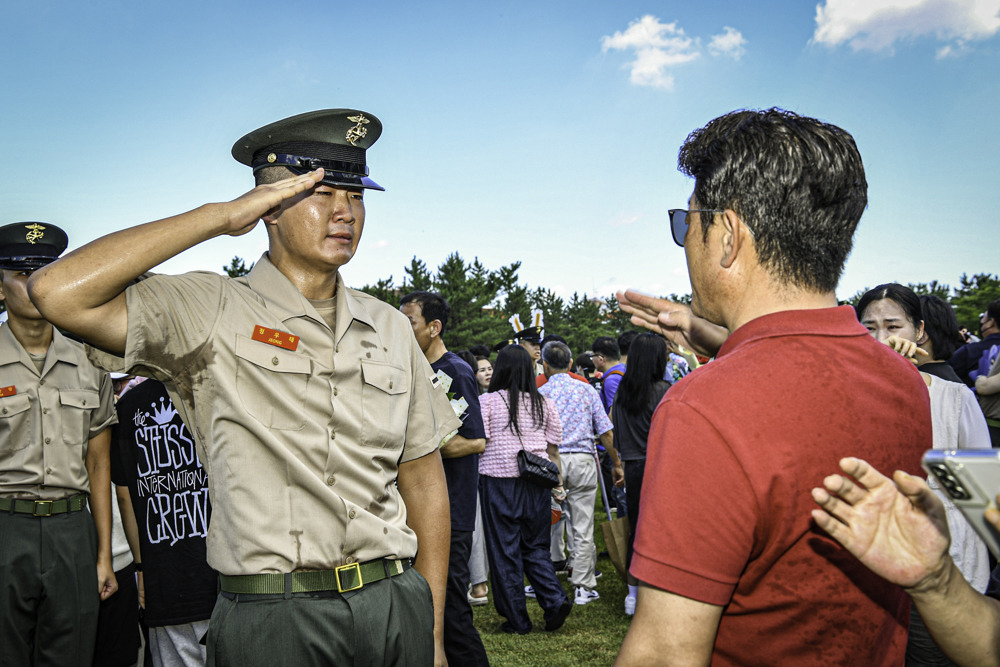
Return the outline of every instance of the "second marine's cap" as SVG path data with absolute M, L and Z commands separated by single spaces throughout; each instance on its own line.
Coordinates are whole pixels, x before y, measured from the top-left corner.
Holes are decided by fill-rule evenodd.
M 57 226 L 48 223 L 36 222 L 19 222 L 0 227 L 0 269 L 20 271 L 37 269 L 54 261 L 66 248 L 68 244 L 67 234 Z
M 253 168 L 254 172 L 271 166 L 280 166 L 300 175 L 322 167 L 326 171 L 322 183 L 335 187 L 352 187 L 385 190 L 369 177 L 366 162 L 366 151 L 379 137 L 382 131 L 382 123 L 374 115 L 353 109 L 327 109 L 300 114 L 272 123 L 247 134 L 233 145 L 232 154 L 236 160 Z
M 519 341 L 527 341 L 535 343 L 540 343 L 542 336 L 542 326 L 530 326 L 514 334 L 514 338 Z

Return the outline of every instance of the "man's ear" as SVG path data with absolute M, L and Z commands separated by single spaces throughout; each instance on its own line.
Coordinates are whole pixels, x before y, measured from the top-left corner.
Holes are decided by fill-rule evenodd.
M 431 336 L 433 337 L 441 335 L 443 328 L 442 324 L 440 320 L 436 319 L 430 322 Z
M 721 241 L 723 245 L 720 266 L 727 269 L 732 267 L 740 253 L 746 253 L 749 249 L 752 237 L 749 229 L 732 209 L 727 209 L 722 213 L 718 215 L 718 222 L 722 227 L 722 234 Z
M 918 345 L 922 345 L 927 342 L 929 337 L 927 334 L 925 326 L 923 321 L 921 321 L 918 328 L 916 332 L 916 341 L 915 341 Z

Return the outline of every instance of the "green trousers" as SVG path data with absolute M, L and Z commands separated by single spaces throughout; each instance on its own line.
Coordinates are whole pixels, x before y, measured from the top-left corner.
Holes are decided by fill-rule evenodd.
M 90 667 L 94 654 L 99 604 L 96 567 L 97 547 L 96 529 L 90 511 L 84 510 L 46 517 L 0 512 L 0 666 L 17 666 Z
M 401 575 L 378 581 L 342 595 L 331 592 L 260 596 L 220 593 L 210 621 L 207 645 L 208 667 L 296 665 L 302 667 L 337 665 L 374 666 L 393 665 L 416 667 L 433 664 L 434 651 L 432 598 L 427 581 L 412 567 Z

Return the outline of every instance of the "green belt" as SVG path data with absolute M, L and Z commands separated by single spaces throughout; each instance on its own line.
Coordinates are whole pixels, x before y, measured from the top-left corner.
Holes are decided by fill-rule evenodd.
M 333 570 L 233 576 L 220 575 L 221 591 L 238 594 L 282 594 L 327 591 L 335 591 L 342 593 L 359 589 L 368 584 L 393 576 L 399 575 L 411 567 L 409 560 L 391 559 L 380 559 L 362 563 L 352 563 L 340 566 Z
M 988 426 L 990 426 L 996 428 L 1000 428 L 1000 420 L 987 418 L 986 421 Z
M 79 494 L 65 499 L 55 500 L 30 500 L 6 498 L 0 498 L 0 511 L 28 514 L 38 517 L 46 517 L 63 513 L 80 511 L 87 506 L 87 494 Z

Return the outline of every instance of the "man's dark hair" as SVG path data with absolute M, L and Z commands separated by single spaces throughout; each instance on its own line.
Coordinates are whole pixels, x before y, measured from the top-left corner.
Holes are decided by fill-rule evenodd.
M 448 321 L 450 314 L 450 307 L 444 297 L 440 294 L 436 292 L 422 291 L 414 291 L 404 296 L 400 302 L 400 306 L 413 302 L 420 306 L 421 310 L 421 314 L 426 324 L 436 320 L 440 321 L 442 326 L 442 333 L 447 329 Z
M 596 369 L 596 368 L 591 358 L 591 352 L 586 352 L 577 356 L 574 361 L 576 367 L 580 374 L 592 374 Z
M 254 172 L 255 185 L 272 184 L 278 181 L 291 177 L 295 175 L 292 171 L 282 166 L 274 166 L 260 169 Z
M 569 369 L 573 359 L 569 348 L 564 342 L 558 341 L 550 341 L 543 346 L 541 353 L 542 360 L 548 364 L 552 369 L 560 371 Z
M 596 339 L 592 345 L 592 353 L 599 354 L 611 360 L 620 360 L 620 352 L 618 344 L 613 337 L 603 336 Z
M 987 307 L 985 314 L 989 319 L 993 319 L 998 327 L 1000 327 L 1000 298 L 990 303 Z
M 932 346 L 935 359 L 942 360 L 948 360 L 965 342 L 959 330 L 959 323 L 952 307 L 939 297 L 932 295 L 921 295 L 919 299 L 926 333 Z
M 910 288 L 897 283 L 881 284 L 863 294 L 855 308 L 857 317 L 859 321 L 863 320 L 865 311 L 873 302 L 885 299 L 892 300 L 900 306 L 911 323 L 915 328 L 919 328 L 923 318 L 920 300 Z
M 824 292 L 835 290 L 852 245 L 853 235 L 867 203 L 867 184 L 861 157 L 852 136 L 839 127 L 773 107 L 765 111 L 734 110 L 690 134 L 679 151 L 678 169 L 695 179 L 694 202 L 697 209 L 732 209 L 752 232 L 760 263 L 781 282 L 801 288 Z M 704 238 L 715 216 L 707 214 L 701 216 Z
M 641 332 L 634 330 L 628 330 L 618 335 L 617 342 L 620 355 L 628 356 L 630 347 L 632 343 Z

